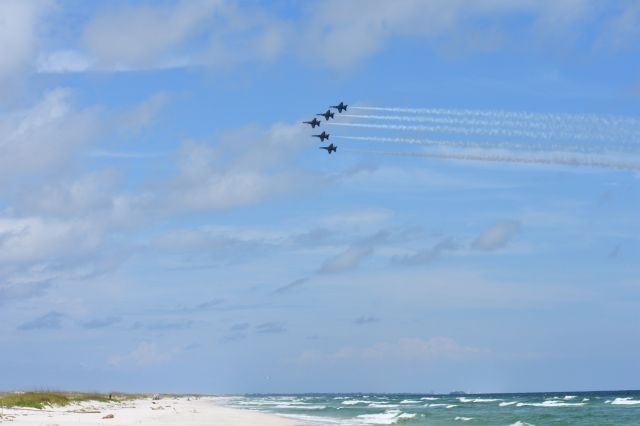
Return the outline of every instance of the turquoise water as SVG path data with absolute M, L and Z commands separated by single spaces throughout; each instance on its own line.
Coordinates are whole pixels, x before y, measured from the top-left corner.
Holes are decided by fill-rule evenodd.
M 612 392 L 545 393 L 453 395 L 387 394 L 321 394 L 299 395 L 249 395 L 232 399 L 227 402 L 229 406 L 273 413 L 298 420 L 303 424 L 314 425 L 476 425 L 509 425 L 513 426 L 542 425 L 640 425 L 640 391 L 618 391 Z

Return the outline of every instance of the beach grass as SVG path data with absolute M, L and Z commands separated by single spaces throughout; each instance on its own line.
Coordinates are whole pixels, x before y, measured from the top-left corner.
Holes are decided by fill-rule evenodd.
M 100 402 L 121 401 L 138 397 L 140 395 L 119 394 L 111 394 L 111 400 L 109 394 L 91 393 L 65 392 L 51 391 L 34 391 L 30 392 L 21 392 L 0 394 L 0 406 L 7 408 L 14 407 L 23 407 L 41 409 L 47 406 L 64 406 L 72 403 L 84 401 L 96 401 Z

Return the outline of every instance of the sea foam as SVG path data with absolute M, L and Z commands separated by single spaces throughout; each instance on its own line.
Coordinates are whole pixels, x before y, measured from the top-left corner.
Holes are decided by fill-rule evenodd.
M 621 397 L 623 398 L 618 397 L 620 398 L 616 398 L 610 403 L 613 405 L 640 405 L 640 400 L 635 400 L 629 397 Z
M 361 421 L 366 424 L 380 424 L 387 425 L 394 424 L 400 419 L 411 418 L 415 417 L 416 413 L 404 413 L 399 410 L 388 410 L 383 413 L 373 414 L 365 414 L 357 416 L 357 419 Z

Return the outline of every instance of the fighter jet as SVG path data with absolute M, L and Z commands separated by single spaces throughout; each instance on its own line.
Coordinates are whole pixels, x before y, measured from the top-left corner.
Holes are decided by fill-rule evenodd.
M 328 146 L 318 148 L 327 150 L 328 154 L 330 154 L 337 151 L 337 145 L 336 147 L 333 143 Z
M 329 134 L 324 131 L 321 134 L 317 135 L 312 135 L 313 137 L 317 137 L 322 141 L 320 142 L 324 142 L 325 139 L 329 139 L 330 134 Z
M 312 128 L 315 128 L 316 126 L 320 126 L 321 122 L 316 118 L 314 116 L 313 120 L 309 121 L 304 121 L 303 123 L 311 125 Z
M 348 105 L 344 104 L 345 103 L 341 101 L 339 105 L 331 106 L 329 107 L 332 108 L 337 109 L 339 113 L 343 113 L 342 112 L 347 110 Z
M 327 122 L 330 118 L 334 118 L 334 113 L 329 110 L 328 109 L 325 113 L 321 114 L 315 114 L 318 116 L 323 116 Z

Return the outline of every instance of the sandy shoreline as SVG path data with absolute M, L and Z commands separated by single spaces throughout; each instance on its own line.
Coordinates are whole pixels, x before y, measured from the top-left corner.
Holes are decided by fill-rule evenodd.
M 202 426 L 208 425 L 225 426 L 255 425 L 274 426 L 300 426 L 302 423 L 270 414 L 221 406 L 226 397 L 165 397 L 158 400 L 147 398 L 121 402 L 81 402 L 62 407 L 45 408 L 41 410 L 26 408 L 0 408 L 0 424 L 33 426 L 94 425 L 140 425 L 144 426 L 165 425 Z

